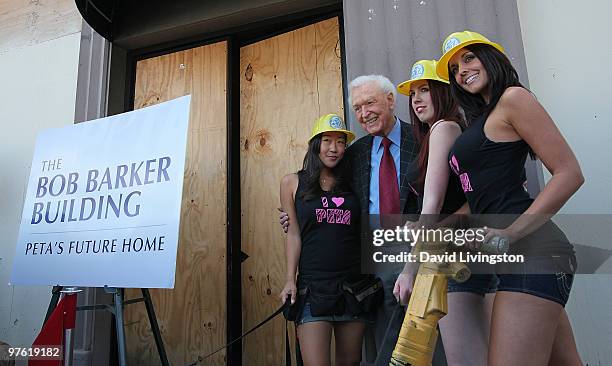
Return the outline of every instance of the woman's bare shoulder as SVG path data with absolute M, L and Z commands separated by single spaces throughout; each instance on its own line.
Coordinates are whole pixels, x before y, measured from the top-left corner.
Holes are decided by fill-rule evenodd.
M 461 128 L 458 122 L 450 120 L 440 120 L 435 123 L 430 130 L 430 134 L 433 139 L 435 135 L 436 136 L 445 136 L 450 134 L 454 135 L 461 132 Z
M 292 173 L 286 175 L 282 177 L 281 182 L 281 186 L 283 186 L 292 187 L 297 185 L 299 179 L 297 173 Z

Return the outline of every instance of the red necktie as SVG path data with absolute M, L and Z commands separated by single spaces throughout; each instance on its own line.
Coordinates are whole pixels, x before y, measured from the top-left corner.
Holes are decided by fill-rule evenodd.
M 389 148 L 393 141 L 384 136 L 382 143 L 384 150 L 379 169 L 379 201 L 380 213 L 381 215 L 390 214 L 400 214 L 400 197 L 397 178 L 397 171 L 395 165 L 394 160 Z

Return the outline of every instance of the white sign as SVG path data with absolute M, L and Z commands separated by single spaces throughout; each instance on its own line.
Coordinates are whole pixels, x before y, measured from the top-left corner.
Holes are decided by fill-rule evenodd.
M 190 99 L 189 95 L 174 100 L 135 111 L 61 128 L 44 130 L 38 135 L 24 204 L 11 281 L 15 285 L 68 285 L 98 287 L 106 285 L 127 288 L 172 288 L 174 284 Z

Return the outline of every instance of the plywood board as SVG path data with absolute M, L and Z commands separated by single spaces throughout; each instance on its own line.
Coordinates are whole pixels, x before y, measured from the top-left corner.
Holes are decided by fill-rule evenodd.
M 134 107 L 140 108 L 188 94 L 192 95 L 182 203 L 180 235 L 177 260 L 176 284 L 173 290 L 150 290 L 171 365 L 184 365 L 226 343 L 226 187 L 227 113 L 226 109 L 227 45 L 225 41 L 213 44 L 140 61 L 137 65 Z M 125 312 L 125 323 L 129 365 L 156 365 L 160 364 L 143 303 L 127 305 Z M 225 353 L 223 351 L 206 360 L 206 365 L 225 365 Z M 140 297 L 140 291 L 129 290 L 125 298 Z
M 240 102 L 242 238 L 242 250 L 250 256 L 242 265 L 243 328 L 248 329 L 281 305 L 278 296 L 283 286 L 286 273 L 285 238 L 278 223 L 279 185 L 282 176 L 298 170 L 301 166 L 313 121 L 321 115 L 329 113 L 343 114 L 343 106 L 339 28 L 337 17 L 243 47 L 240 53 Z M 285 320 L 279 317 L 247 338 L 243 344 L 243 362 L 249 365 L 284 365 L 285 349 Z

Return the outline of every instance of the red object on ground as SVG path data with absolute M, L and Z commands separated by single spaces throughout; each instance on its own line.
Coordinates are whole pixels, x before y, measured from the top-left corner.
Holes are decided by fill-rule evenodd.
M 46 349 L 52 347 L 60 347 L 60 351 L 59 355 L 63 357 L 63 352 L 64 330 L 75 328 L 76 310 L 76 294 L 66 295 L 58 304 L 32 344 L 32 348 Z M 27 366 L 60 366 L 62 363 L 61 357 L 54 357 L 43 359 L 36 357 L 36 359 L 30 359 Z

